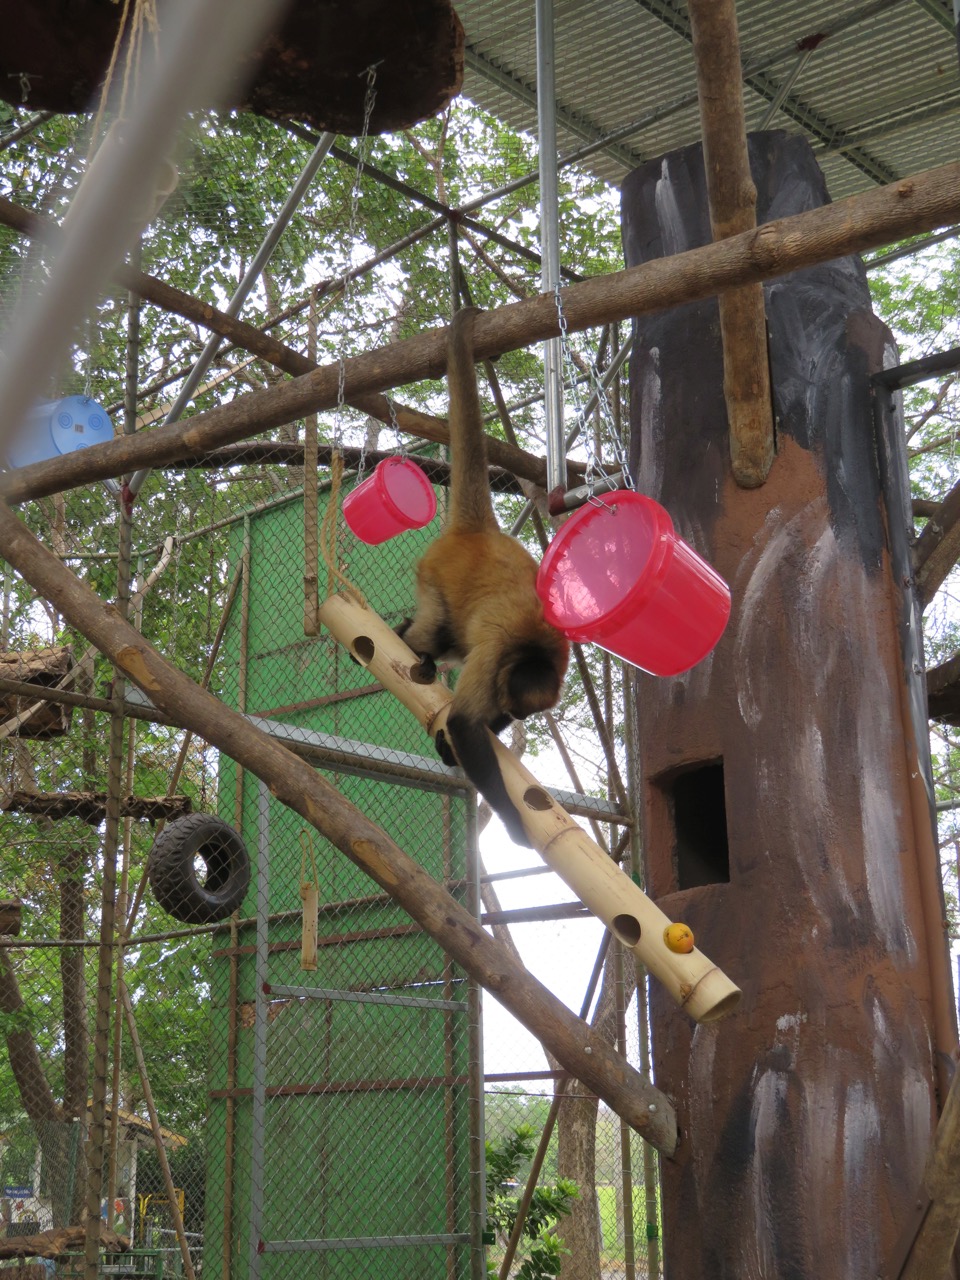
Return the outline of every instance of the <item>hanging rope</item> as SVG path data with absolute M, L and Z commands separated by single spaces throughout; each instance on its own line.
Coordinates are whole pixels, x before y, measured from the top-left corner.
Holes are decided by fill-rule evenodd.
M 346 594 L 363 607 L 368 607 L 366 599 L 361 591 L 346 577 L 337 564 L 337 538 L 340 504 L 340 494 L 344 465 L 342 449 L 342 417 L 345 406 L 345 344 L 342 334 L 338 355 L 338 389 L 331 466 L 331 487 L 320 530 L 320 552 L 327 567 L 327 596 L 333 593 L 335 583 L 339 583 Z M 357 224 L 361 180 L 369 135 L 369 126 L 376 95 L 376 75 L 378 64 L 373 64 L 365 69 L 366 85 L 363 128 L 359 144 L 360 164 L 356 172 L 351 194 L 348 235 L 352 243 Z M 346 314 L 349 310 L 351 283 L 350 262 L 348 258 L 343 279 L 343 297 Z M 356 482 L 361 481 L 365 461 L 366 443 L 364 439 Z M 391 416 L 396 423 L 395 411 Z
M 347 594 L 363 607 L 368 607 L 368 603 L 362 592 L 347 578 L 339 568 L 337 562 L 337 537 L 340 503 L 340 491 L 344 465 L 343 455 L 339 448 L 335 448 L 331 460 L 331 488 L 320 529 L 320 552 L 328 569 L 327 588 L 327 596 L 333 593 L 335 581 L 339 583 Z
M 301 968 L 306 971 L 315 971 L 317 967 L 319 903 L 319 878 L 311 833 L 302 829 L 300 836 L 302 852 L 301 872 L 299 893 L 303 904 L 302 915 Z M 308 852 L 312 873 L 312 879 L 307 879 L 307 862 Z
M 145 31 L 149 30 L 156 44 L 159 32 L 155 0 L 124 0 L 116 37 L 105 76 L 90 137 L 89 161 L 97 143 L 119 56 L 123 44 L 132 2 L 133 12 L 124 64 L 120 98 L 117 113 L 118 118 L 124 118 L 131 82 L 135 85 L 139 75 Z
M 319 536 L 318 527 L 318 415 L 314 412 L 305 418 L 304 462 L 304 633 L 311 637 L 320 634 L 318 582 Z M 316 364 L 317 354 L 317 301 L 311 297 L 308 319 L 307 355 Z

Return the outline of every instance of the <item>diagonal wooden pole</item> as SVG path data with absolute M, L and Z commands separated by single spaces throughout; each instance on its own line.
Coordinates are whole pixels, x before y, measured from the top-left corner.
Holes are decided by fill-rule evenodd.
M 677 1141 L 676 1115 L 670 1101 L 538 981 L 480 926 L 476 919 L 382 831 L 307 764 L 173 667 L 115 610 L 78 579 L 4 506 L 0 503 L 0 554 L 21 576 L 165 712 L 265 782 L 274 796 L 299 814 L 389 893 L 432 938 L 543 1043 L 568 1072 L 581 1080 L 663 1154 L 672 1155 Z

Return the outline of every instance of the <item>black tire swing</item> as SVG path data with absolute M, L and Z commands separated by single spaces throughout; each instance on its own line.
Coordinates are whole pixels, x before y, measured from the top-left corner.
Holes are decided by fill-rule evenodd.
M 186 924 L 208 924 L 226 919 L 239 907 L 247 892 L 251 877 L 250 859 L 242 837 L 227 823 L 213 814 L 193 813 L 169 822 L 154 842 L 148 858 L 148 877 L 155 897 L 160 906 L 176 919 Z

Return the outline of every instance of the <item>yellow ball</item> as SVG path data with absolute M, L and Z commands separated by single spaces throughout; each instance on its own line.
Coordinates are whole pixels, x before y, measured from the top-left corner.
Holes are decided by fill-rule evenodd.
M 664 929 L 664 940 L 667 948 L 676 953 L 689 954 L 695 947 L 695 940 L 692 930 L 686 925 L 682 923 L 672 923 Z

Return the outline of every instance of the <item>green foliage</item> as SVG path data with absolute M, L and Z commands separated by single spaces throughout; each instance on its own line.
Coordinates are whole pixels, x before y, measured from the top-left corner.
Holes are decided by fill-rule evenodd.
M 524 1223 L 523 1234 L 529 1245 L 529 1251 L 516 1273 L 518 1280 L 540 1280 L 559 1275 L 563 1256 L 567 1252 L 553 1230 L 560 1218 L 569 1213 L 573 1200 L 579 1196 L 579 1188 L 571 1179 L 559 1178 L 554 1183 L 538 1185 L 534 1190 Z M 519 1178 L 528 1168 L 535 1149 L 536 1130 L 531 1125 L 521 1124 L 497 1141 L 486 1141 L 486 1197 L 488 1222 L 501 1237 L 508 1237 L 517 1221 L 520 1200 L 512 1192 Z M 488 1260 L 488 1275 L 497 1276 L 499 1267 Z

